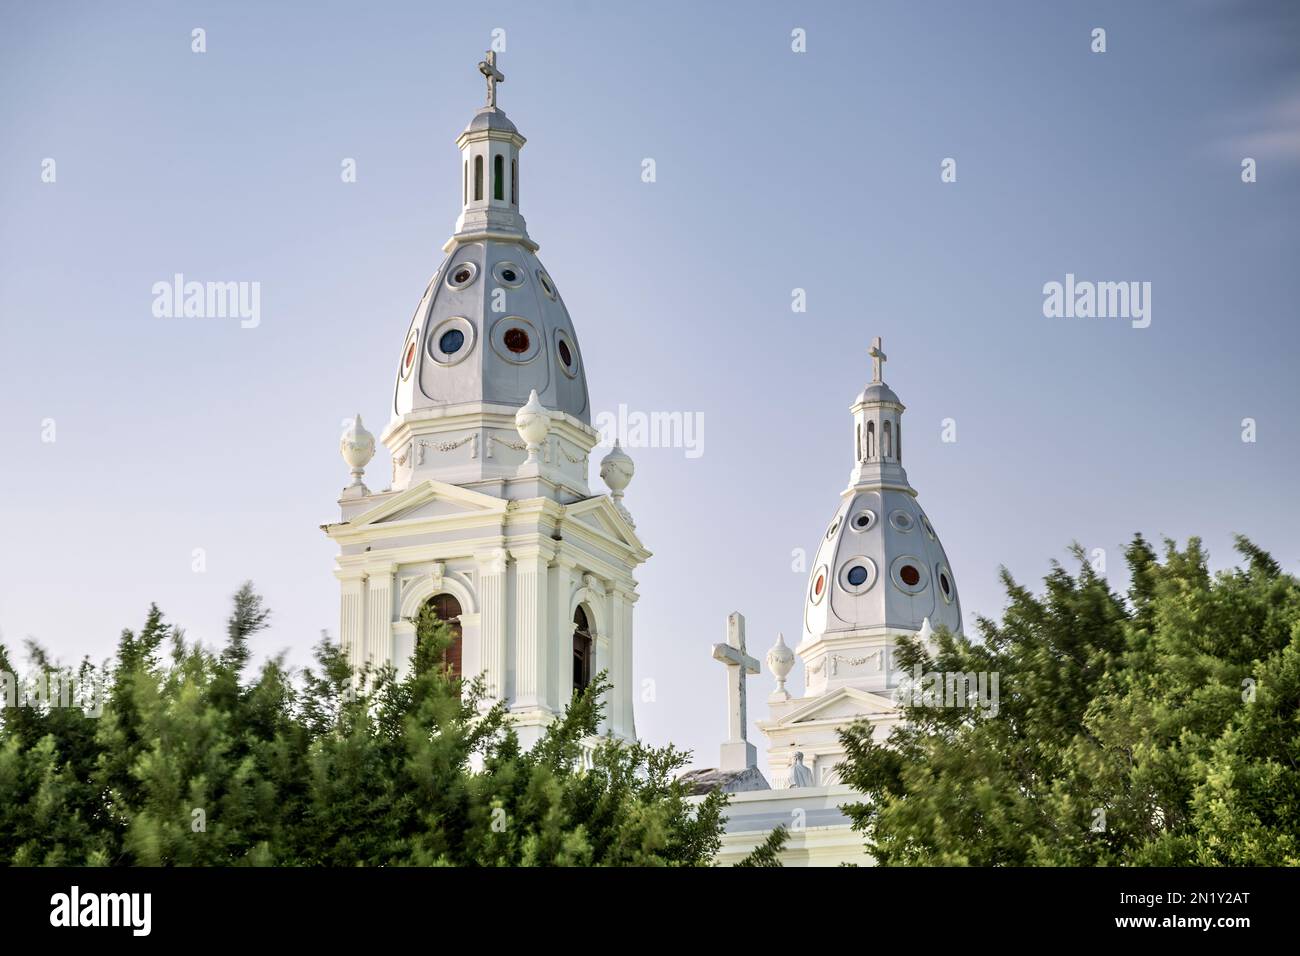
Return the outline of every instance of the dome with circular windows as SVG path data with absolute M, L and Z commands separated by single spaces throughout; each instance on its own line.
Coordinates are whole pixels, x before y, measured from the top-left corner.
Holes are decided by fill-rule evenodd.
M 927 617 L 934 629 L 943 626 L 960 633 L 961 615 L 956 583 L 950 565 L 930 518 L 923 511 L 901 465 L 903 407 L 894 391 L 876 380 L 854 402 L 856 458 L 848 487 L 827 524 L 811 567 L 815 569 L 805 603 L 804 644 L 827 638 L 850 638 L 920 630 Z
M 393 411 L 396 418 L 421 409 L 485 403 L 517 408 L 527 402 L 530 391 L 536 389 L 543 405 L 590 424 L 588 393 L 576 334 L 563 302 L 526 277 L 545 273 L 532 251 L 522 244 L 489 240 L 457 244 L 419 303 L 406 338 L 396 384 Z M 410 342 L 427 341 L 425 350 L 410 348 Z M 558 342 L 561 347 L 545 348 L 547 342 Z

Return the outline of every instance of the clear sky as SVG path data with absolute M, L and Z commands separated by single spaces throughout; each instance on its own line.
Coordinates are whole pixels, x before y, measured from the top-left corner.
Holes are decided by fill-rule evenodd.
M 653 556 L 640 575 L 635 676 L 655 680 L 658 699 L 636 710 L 643 737 L 690 747 L 709 766 L 725 733 L 724 676 L 709 654 L 732 609 L 747 615 L 750 652 L 761 657 L 780 630 L 797 643 L 807 572 L 792 570 L 794 549 L 814 550 L 850 473 L 852 399 L 870 375 L 869 340 L 884 336 L 888 380 L 907 404 L 906 468 L 947 549 L 968 620 L 1002 611 L 997 567 L 1036 583 L 1072 541 L 1107 551 L 1108 571 L 1122 584 L 1122 547 L 1132 534 L 1204 538 L 1218 566 L 1231 561 L 1231 534 L 1247 533 L 1293 571 L 1300 563 L 1297 277 L 1300 179 L 1300 6 L 1270 2 L 1096 3 L 255 3 L 4 3 L 0 16 L 0 419 L 0 631 L 11 646 L 31 635 L 66 660 L 109 654 L 122 627 L 139 625 L 151 600 L 195 637 L 217 643 L 236 586 L 251 577 L 276 613 L 257 650 L 303 662 L 322 629 L 338 633 L 334 548 L 321 532 L 348 475 L 337 451 L 342 418 L 359 410 L 378 433 L 408 322 L 460 209 L 456 137 L 483 97 L 477 65 L 494 27 L 507 30 L 500 103 L 529 139 L 521 160 L 522 210 L 569 307 L 582 344 L 594 408 L 701 414 L 704 451 L 631 449 L 638 471 L 625 499 Z M 261 321 L 155 319 L 151 287 L 179 272 L 192 279 L 261 283 Z M 1043 285 L 1078 280 L 1151 282 L 1151 326 L 1119 319 L 1044 317 Z M 767 672 L 750 682 L 754 719 L 774 681 Z M 1258 182 L 1241 182 L 1242 157 L 1257 160 Z M 192 28 L 206 29 L 207 53 L 191 53 Z M 1106 53 L 1090 52 L 1094 27 L 1106 29 Z M 956 159 L 957 182 L 940 182 L 943 159 Z M 356 159 L 357 183 L 341 182 L 343 159 Z M 793 289 L 806 289 L 807 312 L 791 311 Z M 793 29 L 806 30 L 806 53 L 791 51 Z M 642 182 L 643 159 L 655 159 L 657 181 Z M 41 182 L 44 159 L 55 159 L 56 182 Z M 1256 419 L 1256 442 L 1241 441 L 1246 417 Z M 955 420 L 957 441 L 942 442 L 943 419 Z M 194 548 L 206 551 L 206 572 L 192 571 Z M 382 449 L 370 474 L 388 475 Z

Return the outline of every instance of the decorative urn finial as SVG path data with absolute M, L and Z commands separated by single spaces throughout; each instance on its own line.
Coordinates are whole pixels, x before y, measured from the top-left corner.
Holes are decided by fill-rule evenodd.
M 527 464 L 537 464 L 539 460 L 538 452 L 550 429 L 550 414 L 541 403 L 537 391 L 533 389 L 526 404 L 517 411 L 515 417 L 516 428 L 521 438 L 526 444 L 528 452 Z
M 635 467 L 632 459 L 622 449 L 619 441 L 616 437 L 612 450 L 600 462 L 600 477 L 609 488 L 614 504 L 629 524 L 635 526 L 630 514 L 622 502 L 624 492 L 635 473 Z
M 772 696 L 775 699 L 787 700 L 790 696 L 786 688 L 786 679 L 794 665 L 795 658 L 793 652 L 784 642 L 783 633 L 779 633 L 777 643 L 766 653 L 766 661 L 769 669 L 777 679 L 777 687 Z
M 353 480 L 346 490 L 359 489 L 362 494 L 368 494 L 362 479 L 366 465 L 372 460 L 375 452 L 375 438 L 363 425 L 361 416 L 358 412 L 353 421 L 349 422 L 340 439 L 340 450 L 343 458 L 350 468 Z
M 923 643 L 928 643 L 932 638 L 933 630 L 928 615 L 923 620 L 922 626 L 917 633 L 917 638 Z

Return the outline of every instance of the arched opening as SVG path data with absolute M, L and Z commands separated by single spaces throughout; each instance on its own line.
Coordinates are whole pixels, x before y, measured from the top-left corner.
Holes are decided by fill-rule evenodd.
M 888 460 L 892 454 L 892 441 L 891 424 L 888 420 L 883 423 L 882 436 L 882 458 Z
M 431 607 L 439 620 L 448 623 L 452 636 L 452 644 L 443 652 L 443 662 L 449 666 L 454 677 L 462 676 L 462 629 L 460 621 L 461 605 L 452 594 L 442 593 L 432 597 L 426 602 L 426 606 Z
M 474 200 L 481 201 L 483 197 L 483 159 L 481 155 L 474 158 Z
M 505 187 L 504 178 L 504 160 L 502 154 L 497 154 L 494 158 L 494 200 L 501 201 L 505 200 L 504 191 Z
M 511 191 L 512 203 L 517 207 L 519 203 L 518 188 L 518 181 L 517 160 L 512 159 L 511 170 Z
M 464 161 L 463 180 L 463 205 L 468 203 L 468 185 L 469 167 L 468 160 Z
M 573 685 L 574 693 L 579 693 L 588 687 L 592 678 L 592 668 L 594 653 L 594 640 L 585 610 L 580 605 L 575 611 L 574 617 L 573 646 Z
M 867 423 L 866 430 L 866 441 L 865 456 L 866 460 L 872 460 L 875 456 L 875 448 L 876 442 L 875 423 L 872 421 Z
M 897 460 L 901 463 L 902 453 L 901 430 L 901 420 L 896 423 L 895 441 L 896 455 Z

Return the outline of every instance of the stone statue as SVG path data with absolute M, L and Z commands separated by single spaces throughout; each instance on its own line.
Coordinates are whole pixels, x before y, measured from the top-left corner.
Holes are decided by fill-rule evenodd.
M 803 752 L 795 752 L 794 761 L 791 767 L 788 786 L 790 788 L 813 787 L 814 783 L 812 771 L 803 764 Z

